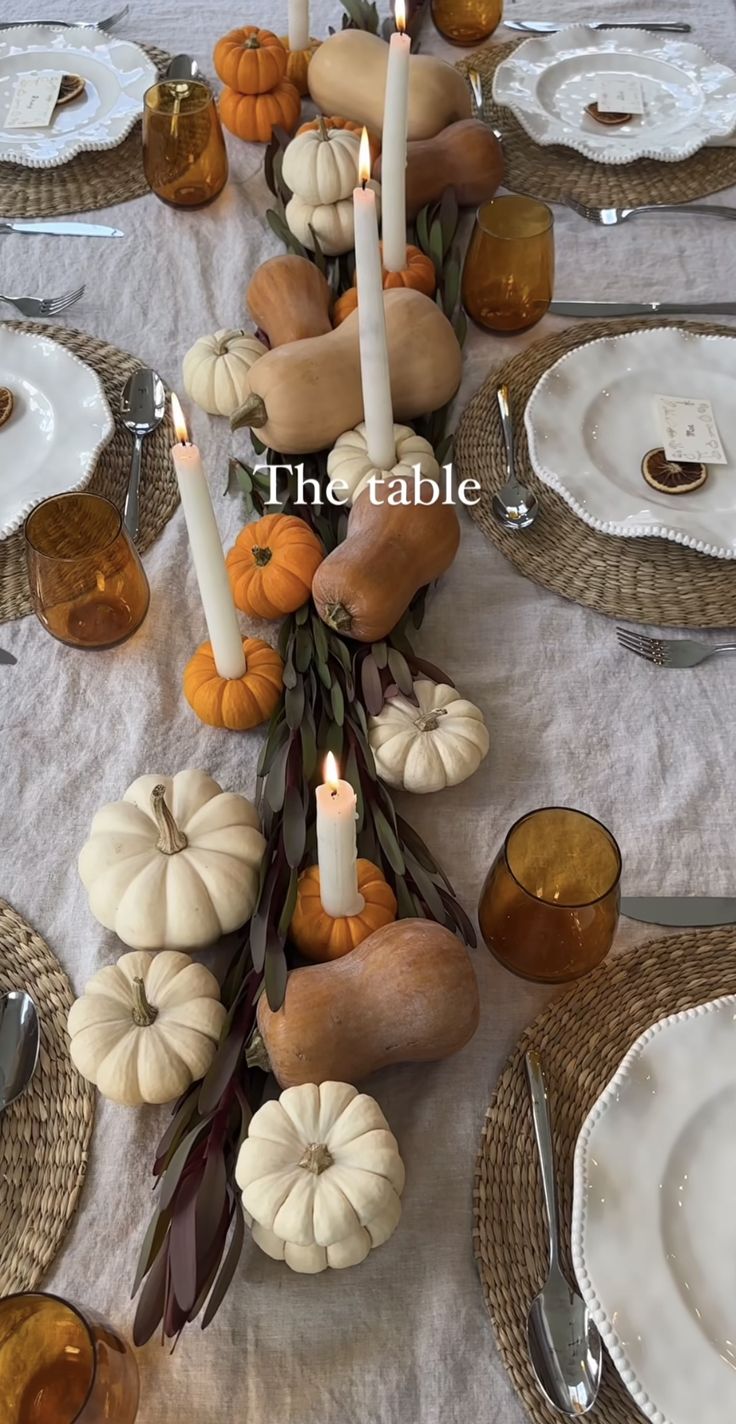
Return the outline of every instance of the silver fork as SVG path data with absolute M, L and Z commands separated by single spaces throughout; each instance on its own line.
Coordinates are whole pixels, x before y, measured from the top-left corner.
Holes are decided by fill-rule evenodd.
M 39 299 L 30 297 L 14 297 L 0 294 L 0 303 L 6 303 L 12 305 L 25 316 L 31 318 L 46 318 L 57 315 L 70 307 L 80 299 L 85 290 L 85 283 L 78 288 L 54 298 Z
M 689 639 L 667 640 L 652 638 L 618 626 L 616 631 L 619 644 L 628 651 L 658 666 L 678 668 L 691 668 L 716 655 L 736 653 L 736 643 L 713 646 Z
M 0 29 L 25 28 L 30 25 L 42 25 L 50 27 L 90 29 L 98 29 L 104 31 L 109 31 L 120 21 L 128 15 L 129 5 L 125 4 L 119 11 L 99 21 L 79 21 L 46 19 L 38 20 L 29 20 L 0 23 Z
M 704 215 L 726 219 L 736 219 L 736 208 L 704 204 L 646 204 L 631 208 L 616 207 L 598 208 L 581 203 L 570 197 L 566 197 L 561 201 L 569 208 L 590 222 L 604 226 L 614 226 L 640 215 L 668 213 Z

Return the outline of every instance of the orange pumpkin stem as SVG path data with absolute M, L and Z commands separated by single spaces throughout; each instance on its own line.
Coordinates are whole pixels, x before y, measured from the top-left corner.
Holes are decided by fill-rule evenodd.
M 306 1149 L 298 1164 L 301 1167 L 315 1175 L 319 1175 L 333 1165 L 334 1160 L 329 1150 L 325 1144 L 317 1143 L 311 1143 Z
M 187 837 L 179 828 L 165 801 L 165 787 L 161 784 L 153 788 L 151 795 L 152 807 L 159 832 L 157 848 L 161 853 L 168 856 L 178 853 L 187 847 L 188 843 Z
M 253 35 L 244 42 L 243 48 L 247 50 L 254 50 L 262 47 L 258 35 Z
M 272 552 L 270 548 L 256 545 L 252 547 L 251 552 L 255 563 L 260 567 L 266 566 L 270 561 L 272 557 Z

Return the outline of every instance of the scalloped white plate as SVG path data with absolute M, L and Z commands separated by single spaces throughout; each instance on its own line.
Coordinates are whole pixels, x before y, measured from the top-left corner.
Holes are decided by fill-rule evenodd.
M 653 328 L 594 340 L 560 358 L 541 378 L 528 401 L 525 417 L 532 466 L 541 480 L 557 491 L 585 523 L 604 533 L 622 537 L 663 537 L 722 559 L 736 559 L 736 337 L 698 335 L 671 328 Z M 652 489 L 644 480 L 640 467 L 645 453 L 663 444 L 655 403 L 656 395 L 705 397 L 711 401 L 728 465 L 711 465 L 705 485 L 690 494 L 668 495 Z
M 0 162 L 14 162 L 27 167 L 50 168 L 67 162 L 82 151 L 111 149 L 121 143 L 143 112 L 143 94 L 159 77 L 155 65 L 138 46 L 96 30 L 61 29 L 35 25 L 23 28 L 0 31 Z M 80 98 L 57 108 L 47 129 L 11 129 L 3 127 L 17 80 L 21 75 L 59 70 L 80 75 L 85 79 L 85 92 Z
M 36 505 L 51 495 L 84 488 L 90 482 L 99 454 L 114 434 L 114 421 L 98 375 L 75 355 L 47 337 L 0 328 L 0 385 L 12 390 L 15 405 L 9 420 L 0 429 L 0 540 L 15 532 Z
M 572 1236 L 573 1260 L 580 1288 L 611 1357 L 640 1410 L 657 1424 L 728 1424 L 736 1414 L 736 996 L 728 996 L 667 1018 L 647 1030 L 634 1044 L 584 1124 L 576 1147 Z
M 709 142 L 730 136 L 736 127 L 736 75 L 695 44 L 674 36 L 657 36 L 632 30 L 597 32 L 579 24 L 523 43 L 494 71 L 493 100 L 510 108 L 531 138 L 541 145 L 559 144 L 571 148 L 596 162 L 623 164 L 645 157 L 671 162 L 686 158 Z M 596 98 L 602 76 L 638 77 L 642 86 L 645 113 L 618 127 L 603 127 L 584 111 Z

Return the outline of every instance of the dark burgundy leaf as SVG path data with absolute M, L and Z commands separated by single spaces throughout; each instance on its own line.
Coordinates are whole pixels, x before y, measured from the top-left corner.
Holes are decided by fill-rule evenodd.
M 207 1258 L 223 1218 L 223 1211 L 226 1205 L 227 1187 L 227 1176 L 223 1151 L 220 1147 L 212 1146 L 207 1153 L 201 1185 L 197 1200 L 195 1223 L 196 1248 L 198 1261 L 202 1263 Z M 202 1269 L 198 1273 L 198 1287 L 200 1292 L 204 1283 Z
M 193 1084 L 177 1104 L 171 1120 L 158 1145 L 153 1171 L 155 1176 L 159 1176 L 166 1166 L 182 1135 L 189 1123 L 196 1110 L 196 1088 Z
M 410 660 L 413 671 L 432 681 L 440 684 L 444 683 L 454 687 L 454 684 L 448 675 L 431 663 L 423 659 L 414 656 Z
M 168 1248 L 159 1253 L 146 1279 L 138 1302 L 133 1325 L 133 1340 L 136 1347 L 141 1347 L 152 1338 L 163 1318 L 169 1269 Z
M 201 1273 L 204 1282 L 188 1316 L 188 1322 L 192 1322 L 200 1313 L 214 1284 L 222 1258 L 232 1215 L 230 1200 L 232 1193 L 228 1193 L 221 1219 L 207 1253 L 200 1261 Z
M 254 1003 L 249 995 L 240 1005 L 228 1037 L 218 1047 L 215 1057 L 202 1082 L 199 1094 L 198 1106 L 201 1113 L 211 1113 L 216 1109 L 238 1066 L 244 1043 L 250 1031 L 255 1016 Z
M 170 1222 L 170 1213 L 157 1208 L 152 1215 L 141 1246 L 137 1267 L 131 1292 L 131 1297 L 136 1294 L 144 1277 L 148 1272 L 159 1254 L 164 1243 Z
M 177 1300 L 171 1278 L 171 1268 L 169 1265 L 169 1275 L 164 1312 L 164 1333 L 168 1339 L 178 1337 L 186 1322 L 186 1315 Z
M 265 989 L 269 1006 L 275 1013 L 282 1005 L 286 989 L 287 975 L 287 965 L 283 947 L 276 942 L 270 942 L 267 948 L 264 972 Z
M 162 1178 L 159 1200 L 159 1205 L 162 1210 L 169 1207 L 178 1188 L 181 1177 L 190 1165 L 191 1154 L 206 1128 L 206 1121 L 200 1121 L 182 1140 L 172 1158 Z
M 216 1281 L 202 1318 L 201 1328 L 205 1329 L 211 1323 L 220 1307 L 234 1276 L 241 1255 L 245 1234 L 245 1224 L 242 1208 L 237 1197 L 234 1202 L 233 1223 L 232 1234 Z
M 200 1166 L 183 1181 L 176 1198 L 169 1240 L 169 1255 L 172 1292 L 180 1309 L 186 1318 L 197 1297 L 197 1243 L 195 1229 L 198 1196 L 201 1188 L 204 1168 Z M 166 1332 L 174 1334 L 176 1330 Z

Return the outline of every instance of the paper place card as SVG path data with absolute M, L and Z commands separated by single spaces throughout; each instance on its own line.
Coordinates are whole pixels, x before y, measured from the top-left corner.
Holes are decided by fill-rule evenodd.
M 727 464 L 728 460 L 723 450 L 710 400 L 669 396 L 656 396 L 658 413 L 664 434 L 664 448 L 667 459 L 680 462 L 698 462 L 708 464 Z
M 62 72 L 23 75 L 17 81 L 4 124 L 4 128 L 40 128 L 48 126 L 57 103 L 62 79 Z
M 612 75 L 601 77 L 596 101 L 600 113 L 626 113 L 640 115 L 644 112 L 642 86 L 640 80 L 634 77 L 623 77 Z

